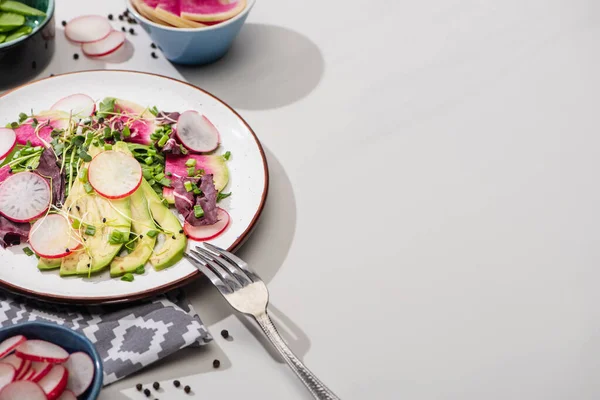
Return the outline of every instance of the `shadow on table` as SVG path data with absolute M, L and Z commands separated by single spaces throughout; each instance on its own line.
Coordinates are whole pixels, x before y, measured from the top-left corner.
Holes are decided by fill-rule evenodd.
M 315 43 L 301 34 L 286 28 L 270 25 L 249 23 L 244 26 L 229 52 L 220 60 L 210 65 L 195 67 L 174 65 L 186 80 L 212 93 L 235 108 L 250 110 L 261 110 L 272 109 L 291 104 L 307 96 L 318 84 L 324 73 L 325 63 L 322 53 Z

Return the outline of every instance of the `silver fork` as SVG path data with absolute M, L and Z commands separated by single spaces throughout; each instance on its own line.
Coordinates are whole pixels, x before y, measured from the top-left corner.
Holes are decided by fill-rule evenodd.
M 340 400 L 337 396 L 310 371 L 295 355 L 279 334 L 267 312 L 269 297 L 268 289 L 260 277 L 249 268 L 248 264 L 233 254 L 216 246 L 206 243 L 205 245 L 210 251 L 197 246 L 188 253 L 185 253 L 186 258 L 205 275 L 206 275 L 232 307 L 238 311 L 253 317 L 288 365 L 305 385 L 315 399 L 324 400 Z

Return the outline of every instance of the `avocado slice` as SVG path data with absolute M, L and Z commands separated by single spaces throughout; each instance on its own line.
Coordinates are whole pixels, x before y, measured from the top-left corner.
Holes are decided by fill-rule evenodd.
M 153 218 L 160 226 L 165 233 L 161 235 L 161 240 L 159 240 L 153 254 L 150 258 L 150 262 L 153 266 L 155 270 L 161 270 L 169 267 L 175 264 L 182 259 L 184 251 L 187 245 L 187 237 L 182 232 L 182 226 L 178 218 L 164 205 L 159 197 L 145 179 L 142 180 L 141 188 L 147 200 L 148 207 L 151 213 Z
M 38 261 L 38 269 L 42 271 L 55 269 L 60 268 L 62 260 L 60 258 L 56 259 L 50 259 L 41 257 Z
M 130 198 L 111 200 L 102 197 L 93 192 L 88 194 L 84 191 L 83 183 L 77 179 L 74 183 L 66 200 L 64 207 L 70 209 L 70 213 L 76 218 L 80 218 L 83 224 L 95 226 L 96 230 L 93 236 L 84 234 L 84 245 L 61 260 L 60 276 L 77 275 L 88 275 L 102 270 L 108 266 L 121 249 L 122 244 L 111 244 L 108 240 L 113 231 L 119 231 L 129 234 L 131 227 L 131 219 Z M 93 156 L 103 150 L 92 147 L 88 153 Z
M 139 266 L 144 266 L 151 256 L 156 243 L 156 237 L 151 237 L 147 235 L 148 231 L 156 229 L 155 224 L 149 211 L 147 201 L 142 189 L 138 188 L 130 197 L 131 216 L 132 220 L 131 225 L 131 229 L 134 234 L 140 235 L 141 239 L 138 240 L 138 244 L 131 253 L 124 257 L 115 257 L 110 265 L 110 273 L 112 277 L 116 277 L 128 272 L 134 272 Z

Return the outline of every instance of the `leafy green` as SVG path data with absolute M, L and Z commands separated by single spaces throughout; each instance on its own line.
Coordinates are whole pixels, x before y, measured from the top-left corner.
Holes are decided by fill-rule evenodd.
M 114 98 L 107 97 L 99 104 L 99 108 L 97 113 L 97 117 L 100 118 L 104 118 L 110 115 L 110 114 L 114 113 L 115 109 L 115 105 L 116 99 Z

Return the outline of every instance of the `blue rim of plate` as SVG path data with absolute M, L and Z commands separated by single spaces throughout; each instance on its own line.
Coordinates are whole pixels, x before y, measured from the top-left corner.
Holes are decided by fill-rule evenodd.
M 31 298 L 42 300 L 47 302 L 74 305 L 90 305 L 113 304 L 138 301 L 151 298 L 191 283 L 203 275 L 197 270 L 175 281 L 156 287 L 152 289 L 125 295 L 89 297 L 72 297 L 53 295 L 24 289 L 0 279 L 0 287 L 10 292 Z M 190 83 L 166 76 L 152 73 L 124 70 L 114 70 L 92 70 L 72 72 L 57 75 L 36 80 L 20 86 L 1 94 L 0 99 L 27 86 L 38 82 L 76 74 L 84 74 L 92 72 L 125 73 L 152 76 L 168 80 L 188 86 L 211 97 L 226 107 L 241 121 L 251 134 L 257 145 L 263 164 L 265 183 L 262 191 L 260 204 L 251 221 L 246 229 L 227 250 L 233 252 L 240 247 L 251 234 L 262 214 L 269 189 L 269 173 L 267 160 L 261 143 L 256 134 L 250 126 L 232 107 L 216 96 Z

